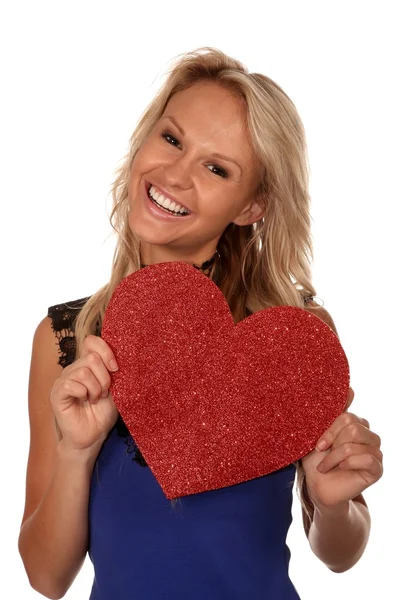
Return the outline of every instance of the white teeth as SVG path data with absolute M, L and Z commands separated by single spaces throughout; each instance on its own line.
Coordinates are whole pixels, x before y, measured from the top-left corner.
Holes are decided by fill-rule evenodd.
M 157 203 L 165 208 L 174 212 L 182 214 L 184 213 L 189 214 L 189 211 L 180 205 L 172 201 L 159 192 L 152 186 L 151 186 L 149 190 L 150 195 Z

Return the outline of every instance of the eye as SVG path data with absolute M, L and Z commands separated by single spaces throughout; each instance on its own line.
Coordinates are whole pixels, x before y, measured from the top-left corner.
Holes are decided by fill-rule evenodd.
M 215 174 L 219 176 L 224 178 L 228 177 L 228 175 L 226 171 L 222 168 L 216 165 L 208 165 L 208 167 L 212 167 L 212 169 L 216 169 L 217 171 L 218 172 L 213 171 L 214 173 Z
M 179 145 L 179 144 L 178 140 L 171 135 L 171 134 L 166 131 L 163 131 L 161 135 L 169 144 L 174 145 L 176 144 L 172 142 L 178 143 L 177 144 L 177 148 Z M 170 141 L 168 140 L 173 140 L 173 141 L 173 142 Z
M 167 131 L 163 131 L 161 135 L 169 144 L 178 147 L 180 147 L 179 141 Z M 220 177 L 227 178 L 228 174 L 226 170 L 216 165 L 207 165 L 207 168 L 210 167 L 214 170 L 212 172 Z

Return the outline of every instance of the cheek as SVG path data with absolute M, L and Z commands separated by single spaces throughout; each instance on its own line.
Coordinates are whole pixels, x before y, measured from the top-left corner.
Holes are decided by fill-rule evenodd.
M 149 162 L 147 158 L 148 154 L 145 147 L 142 146 L 136 154 L 131 166 L 130 174 L 129 179 L 129 189 L 140 184 L 140 180 L 143 176 L 149 169 Z
M 142 145 L 142 146 L 138 151 L 136 154 L 132 164 L 132 171 L 137 172 L 135 173 L 140 173 L 142 169 L 146 162 L 146 156 L 147 154 L 146 149 L 147 151 L 146 145 Z
M 144 143 L 138 151 L 133 162 L 132 167 L 136 173 L 140 176 L 150 171 L 156 167 L 158 162 L 160 162 L 160 151 L 154 139 L 150 138 L 147 142 Z
M 217 221 L 222 222 L 234 218 L 235 210 L 235 199 L 233 196 L 231 191 L 225 186 L 217 186 L 216 188 L 211 190 L 205 188 L 201 194 L 204 211 L 208 216 L 213 218 Z

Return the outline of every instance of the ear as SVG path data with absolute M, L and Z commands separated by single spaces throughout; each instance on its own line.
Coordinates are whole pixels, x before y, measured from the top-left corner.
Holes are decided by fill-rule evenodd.
M 245 208 L 232 222 L 237 225 L 242 226 L 252 224 L 256 222 L 262 218 L 264 214 L 264 208 L 255 200 L 253 200 L 250 205 Z

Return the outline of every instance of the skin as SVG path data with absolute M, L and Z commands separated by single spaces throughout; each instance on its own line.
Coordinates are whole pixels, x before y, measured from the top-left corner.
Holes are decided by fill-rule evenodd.
M 258 164 L 252 150 L 246 124 L 246 110 L 243 101 L 224 88 L 212 82 L 202 81 L 172 96 L 162 116 L 136 155 L 132 165 L 128 191 L 129 213 L 129 223 L 132 230 L 141 240 L 141 259 L 146 265 L 170 261 L 182 261 L 199 265 L 213 256 L 219 239 L 226 227 L 232 222 L 240 226 L 254 223 L 262 217 L 263 210 L 256 198 L 256 191 L 260 180 Z M 191 211 L 192 215 L 187 219 L 172 221 L 162 220 L 150 213 L 144 205 L 143 181 L 149 181 L 162 187 Z M 213 153 L 220 153 L 238 164 L 213 157 Z M 184 132 L 184 136 L 168 117 L 174 118 Z M 164 131 L 173 136 L 166 139 L 161 136 Z M 228 174 L 223 178 L 221 168 Z
M 177 93 L 171 98 L 162 116 L 137 154 L 132 165 L 128 193 L 130 227 L 141 241 L 141 261 L 147 265 L 170 261 L 182 261 L 199 265 L 214 255 L 219 238 L 231 221 L 239 226 L 251 224 L 263 217 L 263 209 L 257 198 L 259 171 L 246 126 L 246 110 L 243 101 L 221 86 L 209 81 L 197 83 L 188 89 Z M 362 555 L 367 543 L 370 527 L 370 517 L 362 492 L 382 476 L 383 470 L 379 436 L 370 430 L 368 421 L 347 411 L 353 399 L 354 393 L 350 387 L 346 409 L 320 438 L 328 442 L 323 451 L 314 450 L 301 460 L 306 474 L 307 492 L 314 505 L 313 523 L 306 530 L 311 547 L 316 555 L 334 572 L 342 572 L 352 567 Z M 149 213 L 145 205 L 146 193 L 143 187 L 145 181 L 158 184 L 192 212 L 189 219 L 163 220 Z M 221 153 L 237 163 L 214 158 L 212 153 Z M 327 321 L 337 334 L 331 315 L 325 311 Z M 185 134 L 178 128 L 168 117 L 173 117 Z M 222 177 L 220 168 L 227 172 L 227 177 Z M 169 135 L 166 140 L 162 133 Z
M 344 508 L 348 501 L 357 497 L 368 487 L 374 483 L 381 477 L 383 470 L 382 463 L 383 455 L 380 449 L 381 439 L 377 434 L 370 430 L 370 426 L 367 420 L 347 411 L 338 416 L 331 426 L 324 433 L 316 445 L 325 440 L 325 446 L 319 451 L 318 449 L 301 460 L 306 472 L 308 493 L 315 506 L 324 512 L 332 508 Z M 354 392 L 350 390 L 354 397 Z
M 312 552 L 335 573 L 341 573 L 353 567 L 361 557 L 367 545 L 371 527 L 371 519 L 367 505 L 362 492 L 381 478 L 383 473 L 383 454 L 380 448 L 381 442 L 380 436 L 370 430 L 369 421 L 347 410 L 354 400 L 354 390 L 350 387 L 345 410 L 320 437 L 314 450 L 302 458 L 306 479 L 306 492 L 314 507 L 312 521 L 310 525 L 303 512 L 303 522 Z M 334 321 L 326 309 L 319 309 L 318 315 L 338 335 Z M 320 450 L 320 444 L 323 440 L 325 444 Z

